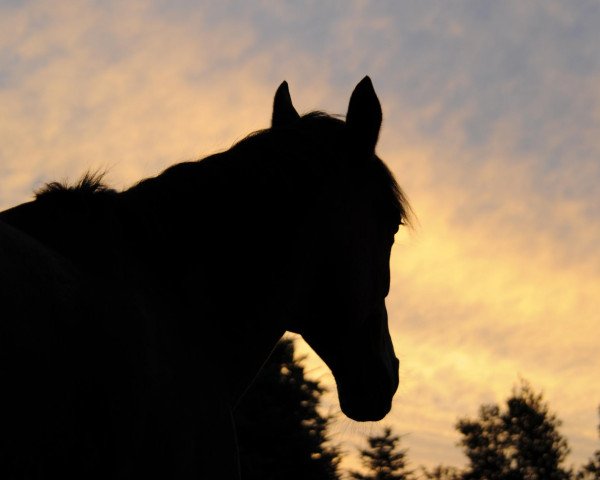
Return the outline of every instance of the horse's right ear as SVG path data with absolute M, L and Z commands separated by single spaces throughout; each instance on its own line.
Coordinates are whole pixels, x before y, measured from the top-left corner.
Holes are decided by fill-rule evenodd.
M 382 113 L 381 106 L 376 94 L 370 78 L 367 75 L 356 87 L 351 96 L 346 117 L 346 124 L 350 133 L 350 137 L 356 148 L 365 152 L 373 153 L 375 149 L 382 121 Z
M 271 127 L 280 127 L 289 125 L 300 118 L 292 103 L 287 82 L 285 80 L 278 88 L 275 94 L 273 108 Z

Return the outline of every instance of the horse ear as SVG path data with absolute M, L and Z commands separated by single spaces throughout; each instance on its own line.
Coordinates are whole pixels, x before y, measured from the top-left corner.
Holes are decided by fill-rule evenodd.
M 378 137 L 382 121 L 382 113 L 381 106 L 374 89 L 371 79 L 367 75 L 355 88 L 351 96 L 346 117 L 346 125 L 350 134 L 352 141 L 357 143 L 357 147 L 370 153 L 374 152 Z
M 276 91 L 274 99 L 272 118 L 272 127 L 279 127 L 289 125 L 300 118 L 292 103 L 287 82 L 283 81 Z

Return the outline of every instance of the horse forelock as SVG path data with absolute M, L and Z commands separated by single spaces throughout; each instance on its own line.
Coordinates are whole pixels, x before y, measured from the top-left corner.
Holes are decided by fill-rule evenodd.
M 382 202 L 382 206 L 391 216 L 396 223 L 411 228 L 414 226 L 414 213 L 406 195 L 396 180 L 392 172 L 382 160 L 376 157 L 375 168 L 376 184 L 375 188 Z

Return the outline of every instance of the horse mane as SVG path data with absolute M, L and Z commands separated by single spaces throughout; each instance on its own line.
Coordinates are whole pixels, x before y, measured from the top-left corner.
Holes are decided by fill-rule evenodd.
M 298 133 L 302 134 L 297 146 L 301 146 L 306 136 L 317 138 L 319 146 L 325 147 L 321 140 L 330 137 L 333 133 L 333 138 L 343 135 L 345 123 L 340 115 L 332 115 L 319 110 L 302 115 L 294 125 L 258 130 L 249 134 L 234 144 L 225 154 L 235 155 L 257 143 L 262 143 L 273 150 L 290 152 L 290 140 Z M 367 163 L 367 178 L 371 179 L 371 187 L 379 198 L 383 209 L 400 225 L 412 227 L 414 215 L 408 199 L 389 169 L 377 155 L 373 155 L 373 160 Z M 104 181 L 105 171 L 88 172 L 74 184 L 54 181 L 46 184 L 35 192 L 36 199 L 83 198 L 117 195 L 117 191 L 108 186 Z M 163 173 L 173 173 L 183 166 L 192 163 L 202 163 L 207 160 L 223 155 L 217 153 L 204 158 L 196 162 L 190 162 L 174 165 L 166 169 Z M 151 178 L 139 181 L 134 187 L 140 186 L 155 179 Z M 256 169 L 257 175 L 263 175 L 262 169 Z M 302 158 L 302 163 L 306 162 L 307 158 Z
M 97 194 L 114 194 L 117 192 L 104 183 L 105 171 L 98 171 L 94 172 L 88 171 L 83 175 L 81 179 L 74 184 L 69 184 L 67 180 L 62 182 L 54 181 L 46 184 L 35 192 L 35 199 L 44 199 L 68 196 L 89 196 Z

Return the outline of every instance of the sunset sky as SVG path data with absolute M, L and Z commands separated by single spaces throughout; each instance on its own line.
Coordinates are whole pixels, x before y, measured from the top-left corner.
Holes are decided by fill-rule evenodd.
M 391 332 L 401 364 L 401 385 L 391 414 L 380 424 L 355 424 L 340 417 L 333 427 L 333 439 L 351 453 L 365 435 L 389 423 L 403 438 L 412 465 L 465 464 L 454 427 L 458 417 L 475 416 L 481 403 L 504 401 L 521 377 L 530 381 L 564 422 L 562 429 L 573 449 L 568 463 L 581 464 L 599 447 L 597 409 L 600 399 L 600 2 L 557 2 L 310 1 L 302 2 L 87 1 L 35 2 L 0 0 L 0 210 L 31 199 L 33 190 L 49 180 L 73 179 L 90 169 L 108 169 L 108 182 L 121 189 L 170 165 L 223 150 L 252 131 L 269 126 L 274 91 L 286 79 L 298 111 L 320 109 L 344 115 L 352 88 L 364 75 L 370 74 L 383 107 L 384 121 L 378 151 L 408 195 L 419 222 L 414 232 L 399 232 L 392 256 L 392 287 L 388 302 Z M 306 368 L 330 386 L 333 377 L 312 353 Z M 339 411 L 333 390 L 326 399 L 334 412 Z M 344 465 L 354 465 L 357 458 L 349 456 Z

